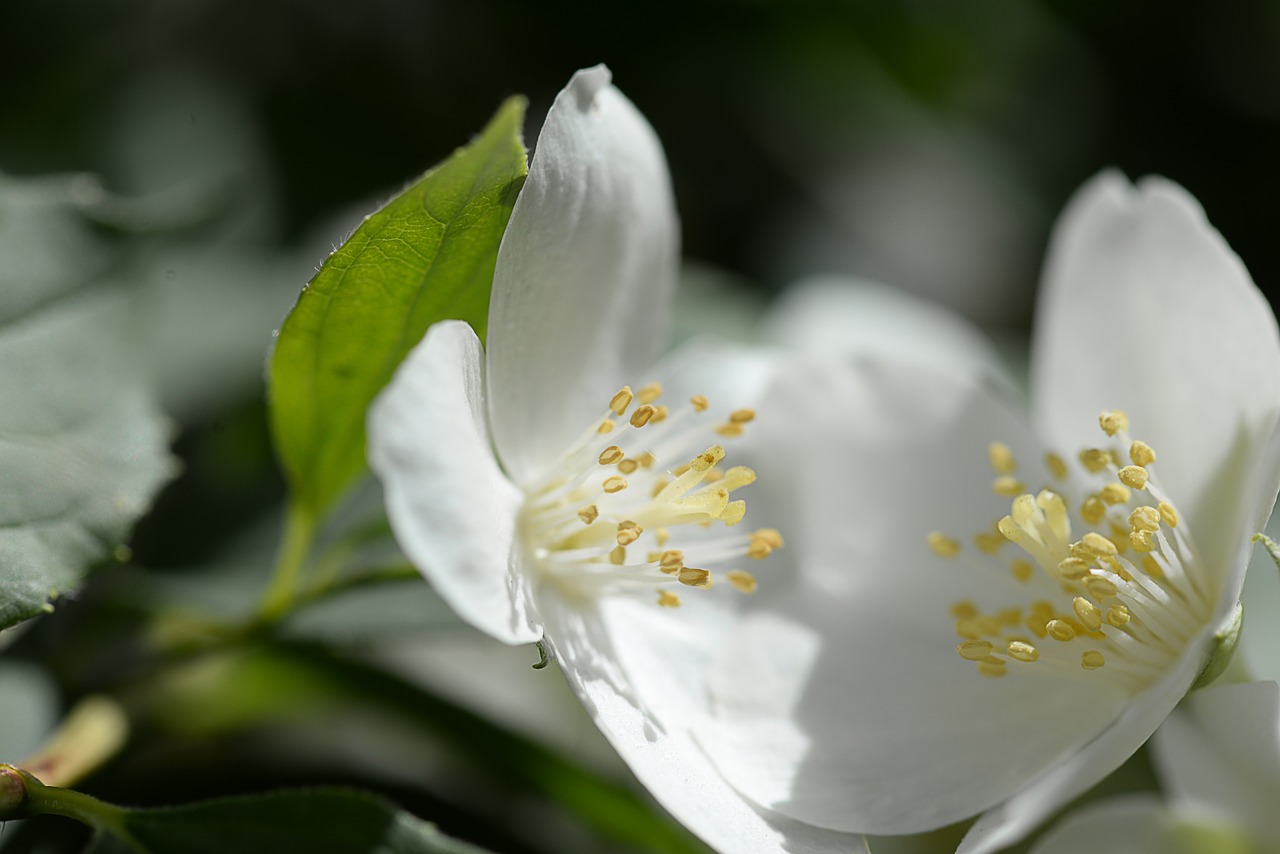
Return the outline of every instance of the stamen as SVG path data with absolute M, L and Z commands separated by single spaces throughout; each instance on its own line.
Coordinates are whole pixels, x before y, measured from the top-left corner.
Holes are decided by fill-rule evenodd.
M 1031 644 L 1021 641 L 1010 641 L 1007 647 L 1007 651 L 1009 656 L 1017 660 L 1025 662 L 1035 662 L 1040 656 L 1039 651 Z
M 724 576 L 726 581 L 739 591 L 745 594 L 755 593 L 758 588 L 758 583 L 754 576 L 745 571 L 736 569 L 727 571 Z
M 1157 506 L 1160 515 L 1165 524 L 1172 528 L 1177 527 L 1179 519 L 1178 514 L 1173 505 L 1166 501 L 1160 501 Z
M 1139 465 L 1130 465 L 1120 469 L 1117 476 L 1121 482 L 1130 487 L 1137 490 L 1141 490 L 1145 488 L 1147 482 L 1148 476 L 1146 469 Z
M 1081 665 L 1083 669 L 1092 671 L 1103 667 L 1105 663 L 1105 659 L 1102 653 L 1096 650 L 1089 650 L 1081 654 Z
M 750 423 L 756 416 L 754 409 L 745 408 L 733 411 L 729 417 L 730 423 L 741 424 Z
M 989 461 L 993 472 L 997 475 L 1011 475 L 1017 470 L 1017 463 L 1010 448 L 1005 443 L 991 442 L 988 448 Z
M 980 661 L 985 659 L 993 653 L 994 647 L 990 642 L 982 640 L 969 640 L 961 643 L 957 646 L 957 651 L 962 658 L 971 661 Z
M 1128 503 L 1131 499 L 1131 493 L 1129 489 L 1121 483 L 1113 482 L 1104 485 L 1099 491 L 1099 496 L 1107 505 L 1116 505 Z
M 642 387 L 636 394 L 636 400 L 641 404 L 651 404 L 661 396 L 663 389 L 661 384 L 657 382 L 653 382 Z
M 1145 468 L 1155 462 L 1156 458 L 1154 450 L 1144 442 L 1136 440 L 1131 444 L 1129 452 L 1133 464 Z
M 937 555 L 944 558 L 951 558 L 957 556 L 960 551 L 960 543 L 938 531 L 934 531 L 929 534 L 926 539 L 929 548 Z
M 677 577 L 680 583 L 695 588 L 705 588 L 711 586 L 712 581 L 710 572 L 704 569 L 685 567 L 679 570 Z
M 619 446 L 615 445 L 611 445 L 601 452 L 598 458 L 599 464 L 603 466 L 613 465 L 621 461 L 625 455 Z
M 598 508 L 594 505 L 588 505 L 581 508 L 576 512 L 578 516 L 585 524 L 590 525 L 598 518 L 599 514 Z
M 1044 463 L 1046 468 L 1055 479 L 1060 481 L 1066 479 L 1069 473 L 1067 465 L 1061 457 L 1053 453 L 1047 453 L 1044 459 Z
M 689 399 L 696 412 L 705 412 L 709 407 L 709 403 L 707 398 L 700 394 L 696 394 Z
M 618 492 L 626 488 L 628 484 L 625 478 L 616 475 L 608 478 L 603 482 L 602 487 L 605 492 L 610 494 Z
M 629 422 L 633 428 L 640 428 L 649 423 L 656 413 L 656 408 L 650 404 L 643 404 L 636 409 L 630 417 Z
M 634 398 L 633 392 L 629 386 L 623 386 L 612 398 L 609 405 L 610 410 L 617 416 L 622 416 Z
M 681 600 L 679 596 L 671 592 L 663 590 L 658 592 L 657 602 L 659 606 L 667 608 L 674 608 L 681 606 Z
M 728 438 L 733 438 L 740 437 L 744 432 L 742 425 L 734 422 L 727 422 L 716 426 L 713 430 L 719 435 Z
M 1115 436 L 1117 432 L 1127 432 L 1129 427 L 1127 415 L 1122 411 L 1114 410 L 1103 412 L 1099 418 L 1099 422 L 1102 429 L 1108 436 Z

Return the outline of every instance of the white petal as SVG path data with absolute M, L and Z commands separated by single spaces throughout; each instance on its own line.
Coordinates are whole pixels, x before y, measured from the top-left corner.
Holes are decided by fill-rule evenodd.
M 562 603 L 546 605 L 548 632 L 565 675 L 600 728 L 643 784 L 678 820 L 718 851 L 746 854 L 842 854 L 866 848 L 860 837 L 814 828 L 752 806 L 720 776 L 692 738 L 691 730 L 705 724 L 707 660 L 730 615 L 712 602 L 688 601 L 696 597 L 687 595 L 684 607 L 667 612 L 651 602 L 617 598 L 600 601 L 599 611 L 575 610 Z
M 1070 202 L 1055 231 L 1039 302 L 1033 356 L 1034 416 L 1044 435 L 1068 451 L 1103 441 L 1095 420 L 1100 411 L 1119 408 L 1129 413 L 1134 436 L 1150 443 L 1159 455 L 1154 470 L 1192 528 L 1198 549 L 1209 567 L 1231 563 L 1237 543 L 1256 529 L 1260 508 L 1269 507 L 1280 479 L 1274 470 L 1244 482 L 1260 446 L 1269 440 L 1280 409 L 1280 338 L 1273 313 L 1239 260 L 1205 218 L 1200 206 L 1180 186 L 1151 177 L 1134 186 L 1117 173 L 1107 172 L 1085 185 Z
M 511 566 L 517 512 L 522 500 L 521 492 L 503 476 L 492 453 L 485 424 L 481 347 L 473 331 L 464 322 L 446 321 L 432 326 L 370 408 L 368 426 L 369 462 L 385 488 L 387 512 L 399 545 L 440 594 L 466 621 L 507 644 L 535 642 L 541 635 L 520 580 L 523 576 Z
M 500 458 L 516 482 L 523 482 L 560 453 L 600 414 L 621 384 L 641 382 L 632 373 L 650 366 L 665 343 L 667 313 L 676 275 L 678 231 L 669 174 L 659 141 L 646 120 L 610 82 L 609 70 L 599 66 L 577 73 L 553 104 L 539 137 L 527 181 L 517 201 L 500 248 L 495 271 L 488 336 L 491 421 Z
M 1032 849 L 1032 854 L 1078 854 L 1087 850 L 1091 854 L 1167 854 L 1171 851 L 1185 850 L 1179 845 L 1169 812 L 1156 796 L 1143 794 L 1116 798 L 1097 803 L 1072 812 L 1044 835 Z
M 1153 740 L 1154 757 L 1166 792 L 1175 805 L 1215 814 L 1280 846 L 1280 819 L 1275 808 L 1280 801 L 1280 687 L 1274 681 L 1242 684 L 1217 685 L 1195 693 L 1160 727 Z
M 1193 652 L 1185 656 L 1165 674 L 1160 682 L 1134 699 L 1117 719 L 1095 740 L 1060 763 L 1048 766 L 1049 770 L 1003 803 L 980 816 L 957 849 L 957 854 L 989 854 L 1017 842 L 1062 806 L 1097 783 L 1127 760 L 1151 735 L 1185 694 L 1205 662 L 1193 651 L 1199 644 L 1192 644 Z
M 981 387 L 958 383 L 952 376 L 895 363 L 865 363 L 860 370 L 815 366 L 783 376 L 758 419 L 757 447 L 773 452 L 758 463 L 768 490 L 756 500 L 787 537 L 787 548 L 771 560 L 770 577 L 787 564 L 799 565 L 790 600 L 768 599 L 778 580 L 752 599 L 753 616 L 725 642 L 711 682 L 716 723 L 697 735 L 726 777 L 757 803 L 798 819 L 837 829 L 884 834 L 917 832 L 955 822 L 1009 798 L 1042 773 L 1081 750 L 1121 713 L 1128 699 L 1105 679 L 1039 678 L 1035 671 L 986 680 L 957 656 L 951 604 L 968 598 L 985 610 L 1028 603 L 1037 596 L 1002 567 L 987 573 L 960 560 L 944 565 L 925 545 L 929 530 L 941 530 L 966 542 L 1008 510 L 1008 501 L 990 494 L 987 444 L 1003 440 L 1028 469 L 1040 459 L 1039 447 L 1021 416 Z M 1124 745 L 1131 753 L 1156 725 Z
M 959 315 L 897 289 L 861 280 L 838 277 L 815 277 L 792 285 L 769 314 L 769 336 L 783 345 L 831 358 L 837 355 L 850 359 L 866 353 L 889 361 L 904 361 L 956 372 L 963 377 L 1007 382 L 1006 373 L 989 339 Z

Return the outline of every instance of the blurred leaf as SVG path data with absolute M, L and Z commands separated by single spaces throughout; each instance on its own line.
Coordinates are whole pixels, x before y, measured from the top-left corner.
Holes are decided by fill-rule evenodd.
M 346 656 L 321 643 L 289 642 L 197 658 L 132 700 L 135 708 L 149 707 L 162 727 L 201 738 L 266 725 L 287 726 L 293 733 L 300 724 L 359 718 L 355 710 L 381 711 L 392 721 L 407 723 L 457 755 L 465 767 L 483 770 L 562 806 L 602 837 L 638 850 L 668 854 L 706 854 L 707 848 L 634 791 L 585 769 L 573 759 L 494 724 L 371 663 Z
M 109 556 L 146 508 L 158 487 L 175 472 L 167 449 L 167 423 L 157 410 L 125 343 L 130 333 L 129 302 L 116 293 L 64 300 L 0 328 L 0 472 L 0 629 L 43 612 L 53 598 L 74 588 L 90 565 Z
M 432 323 L 448 318 L 464 319 L 483 335 L 497 248 L 528 168 L 520 134 L 525 102 L 512 97 L 500 109 L 482 134 L 366 219 L 328 259 L 303 293 L 281 328 L 269 369 L 271 417 L 276 444 L 296 502 L 314 519 L 360 475 L 365 466 L 365 412 L 372 399 L 390 379 L 400 362 Z
M 294 851 L 322 854 L 479 854 L 483 850 L 443 836 L 432 826 L 376 797 L 352 790 L 320 789 L 278 792 L 257 796 L 234 797 L 171 808 L 123 810 L 119 816 L 128 840 L 100 829 L 87 854 L 169 854 L 176 851 L 186 854 L 273 854 Z

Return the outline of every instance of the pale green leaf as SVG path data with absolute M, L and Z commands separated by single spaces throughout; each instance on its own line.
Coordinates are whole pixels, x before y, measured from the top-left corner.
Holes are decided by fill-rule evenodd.
M 365 470 L 365 412 L 372 399 L 390 379 L 400 362 L 432 323 L 448 318 L 464 319 L 483 335 L 497 249 L 528 167 L 520 133 L 525 101 L 513 97 L 504 104 L 482 134 L 367 218 L 329 258 L 305 290 L 281 328 L 269 368 L 271 420 L 275 441 L 296 503 L 315 519 Z
M 175 470 L 166 448 L 168 424 L 156 409 L 148 385 L 130 357 L 130 303 L 120 294 L 86 294 L 66 298 L 0 326 L 0 468 L 0 629 L 43 612 L 57 595 L 74 589 L 91 565 L 108 557 L 148 506 L 156 490 Z

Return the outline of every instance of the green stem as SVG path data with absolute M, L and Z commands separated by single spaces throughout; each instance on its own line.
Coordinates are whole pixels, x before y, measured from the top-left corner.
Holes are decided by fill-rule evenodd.
M 314 541 L 317 526 L 315 516 L 308 510 L 295 503 L 291 503 L 286 518 L 283 543 L 273 578 L 265 594 L 259 609 L 259 619 L 264 622 L 275 622 L 284 616 L 293 605 L 300 575 Z
M 28 772 L 9 766 L 0 766 L 0 775 L 11 781 L 16 779 L 20 781 L 25 791 L 17 817 L 26 817 L 38 815 L 55 815 L 73 819 L 98 830 L 108 832 L 142 848 L 127 830 L 124 810 L 74 790 L 45 785 Z

